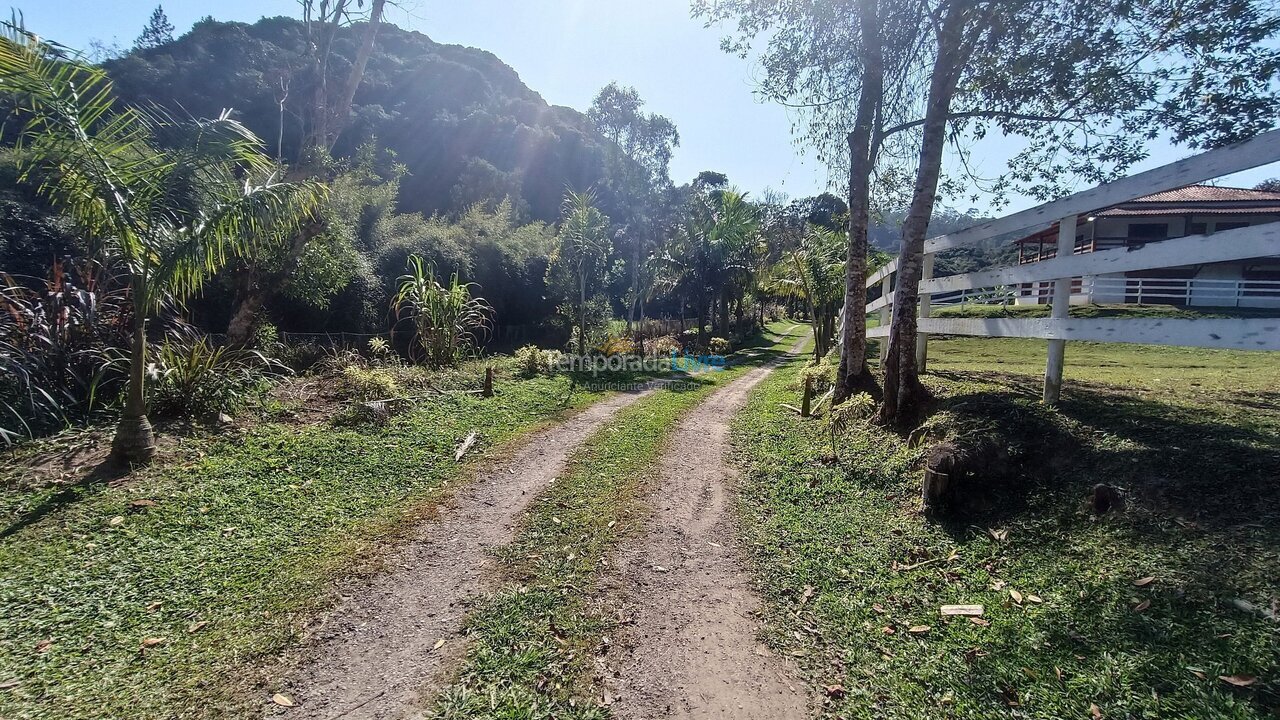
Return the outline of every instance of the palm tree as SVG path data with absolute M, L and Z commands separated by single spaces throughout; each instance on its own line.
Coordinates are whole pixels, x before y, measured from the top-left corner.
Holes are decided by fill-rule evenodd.
M 771 287 L 789 296 L 803 299 L 808 306 L 810 322 L 815 340 L 815 359 L 821 359 L 833 347 L 837 317 L 844 290 L 843 234 L 829 229 L 810 224 L 801 236 L 797 247 L 787 252 L 774 269 L 774 277 Z
M 19 98 L 21 129 L 19 148 L 23 179 L 38 183 L 39 190 L 91 239 L 106 242 L 123 263 L 129 288 L 133 323 L 126 403 L 113 443 L 113 458 L 129 462 L 146 462 L 154 454 L 155 438 L 146 414 L 145 371 L 147 362 L 146 323 L 169 301 L 180 302 L 200 289 L 204 280 L 233 257 L 249 255 L 267 238 L 290 232 L 312 215 L 323 198 L 323 188 L 315 184 L 275 182 L 262 142 L 227 113 L 213 120 L 178 120 L 158 110 L 114 109 L 111 83 L 103 70 L 63 58 L 61 50 L 9 23 L 0 41 L 0 91 Z
M 734 292 L 743 292 L 748 285 L 753 265 L 752 259 L 759 245 L 759 221 L 757 209 L 735 188 L 710 193 L 696 192 L 690 200 L 683 216 L 675 226 L 672 239 L 665 253 L 657 259 L 662 271 L 660 282 L 667 289 L 692 296 L 699 324 L 699 342 L 705 344 L 705 326 L 708 319 L 710 302 L 713 297 L 719 300 L 719 325 L 722 332 L 727 332 L 729 308 Z
M 608 235 L 609 218 L 595 207 L 595 193 L 590 190 L 580 193 L 569 190 L 563 200 L 561 225 L 558 236 L 559 244 L 552 256 L 552 267 L 559 265 L 570 271 L 576 296 L 572 301 L 575 313 L 577 333 L 577 348 L 579 353 L 586 353 L 586 309 L 590 286 L 599 280 L 604 271 L 604 264 L 613 246 Z

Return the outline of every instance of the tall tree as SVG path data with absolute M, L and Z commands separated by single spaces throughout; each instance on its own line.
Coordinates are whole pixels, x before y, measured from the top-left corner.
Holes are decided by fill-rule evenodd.
M 908 59 L 918 40 L 920 25 L 912 21 L 912 3 L 905 0 L 826 0 L 798 5 L 784 0 L 694 0 L 694 12 L 712 22 L 737 19 L 737 37 L 726 37 L 721 46 L 728 52 L 749 56 L 755 38 L 765 38 L 759 59 L 764 70 L 759 90 L 765 97 L 797 109 L 805 120 L 798 125 L 801 140 L 834 170 L 848 169 L 841 183 L 847 193 L 845 289 L 840 367 L 837 373 L 836 400 L 841 400 L 870 382 L 865 361 L 865 286 L 867 255 L 867 233 L 871 211 L 871 185 L 879 160 L 882 127 L 896 119 L 910 74 Z
M 135 41 L 134 50 L 148 50 L 172 42 L 173 38 L 174 27 L 169 21 L 161 6 L 157 6 L 153 11 L 146 26 Z
M 274 166 L 262 150 L 262 141 L 225 113 L 217 119 L 187 122 L 133 108 L 114 110 L 111 83 L 102 69 L 64 61 L 43 42 L 15 27 L 0 41 L 0 91 L 21 97 L 22 133 L 20 144 L 24 178 L 38 183 L 41 192 L 90 237 L 106 239 L 127 268 L 133 326 L 126 405 L 113 442 L 113 456 L 122 461 L 147 462 L 155 451 L 154 435 L 146 413 L 147 322 L 169 301 L 180 302 L 200 289 L 205 279 L 232 257 L 251 254 L 263 237 L 292 231 L 316 210 L 324 192 L 310 183 L 283 183 L 272 180 Z
M 783 0 L 696 0 L 694 9 L 713 20 L 737 17 L 739 38 L 725 40 L 726 49 L 746 55 L 755 36 L 769 38 L 761 59 L 766 71 L 762 90 L 771 98 L 800 106 L 809 119 L 804 136 L 824 160 L 844 162 L 834 149 L 842 138 L 848 147 L 851 237 L 841 379 L 851 378 L 860 364 L 865 297 L 858 267 L 861 195 L 864 180 L 887 158 L 915 178 L 902 244 L 896 303 L 891 355 L 885 370 L 896 387 L 887 389 L 881 417 L 889 423 L 912 417 L 919 398 L 913 347 L 920 256 L 948 142 L 956 155 L 966 154 L 965 143 L 993 131 L 1021 138 L 1026 147 L 988 187 L 998 194 L 1016 189 L 1041 199 L 1059 195 L 1079 179 L 1096 182 L 1112 179 L 1144 156 L 1143 141 L 1160 133 L 1193 146 L 1220 144 L 1258 133 L 1277 118 L 1276 79 L 1280 58 L 1273 41 L 1280 19 L 1266 0 L 1057 0 L 1053 2 L 955 0 L 899 1 L 823 0 L 798 6 Z
M 1059 2 L 943 0 L 929 7 L 926 17 L 934 48 L 923 109 L 917 119 L 882 129 L 883 136 L 906 132 L 918 140 L 914 193 L 903 226 L 881 421 L 904 426 L 919 416 L 923 394 L 916 365 L 917 306 L 924 243 L 936 197 L 947 141 L 962 160 L 967 153 L 963 140 L 984 137 L 991 129 L 1026 140 L 1026 145 L 993 186 L 997 195 L 1015 186 L 1042 200 L 1068 192 L 1073 181 L 1101 182 L 1115 178 L 1146 155 L 1143 141 L 1161 134 L 1192 147 L 1211 147 L 1241 140 L 1274 126 L 1280 107 L 1280 51 L 1274 42 L 1280 31 L 1280 17 L 1269 2 L 1245 0 L 1225 4 L 1209 0 L 1076 0 Z
M 629 246 L 630 287 L 628 293 L 628 327 L 636 320 L 642 305 L 642 269 L 661 222 L 663 196 L 670 188 L 669 165 L 673 149 L 679 145 L 679 133 L 667 117 L 643 111 L 644 102 L 635 89 L 611 82 L 598 93 L 587 114 L 597 130 L 611 140 L 609 169 L 611 190 L 623 202 L 620 215 L 614 221 L 626 226 L 625 238 Z
M 385 0 L 372 0 L 368 14 L 362 14 L 363 0 L 302 0 L 302 7 L 307 39 L 308 64 L 313 91 L 312 100 L 302 113 L 308 131 L 300 147 L 301 156 L 289 172 L 292 179 L 325 179 L 327 172 L 326 163 L 335 143 L 349 122 L 352 103 L 373 49 L 385 5 Z M 313 243 L 325 233 L 326 225 L 323 218 L 315 218 L 300 227 L 286 242 L 286 252 L 283 260 L 268 267 L 252 263 L 243 264 L 237 271 L 235 308 L 227 329 L 228 340 L 235 345 L 245 345 L 250 341 L 259 312 L 271 294 L 288 283 Z M 336 36 L 341 28 L 361 20 L 366 22 L 360 44 L 344 78 L 332 78 L 330 65 Z M 282 84 L 281 115 L 288 86 Z

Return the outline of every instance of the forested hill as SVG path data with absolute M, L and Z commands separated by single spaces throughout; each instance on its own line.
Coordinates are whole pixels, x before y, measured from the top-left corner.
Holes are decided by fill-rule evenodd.
M 517 73 L 494 55 L 478 49 L 437 43 L 423 34 L 383 24 L 353 103 L 354 119 L 333 150 L 342 157 L 373 136 L 409 169 L 400 186 L 400 211 L 459 213 L 473 202 L 509 195 L 522 199 L 531 219 L 555 220 L 565 188 L 604 185 L 608 140 L 598 133 L 583 114 L 570 108 L 550 105 L 521 81 Z M 305 25 L 299 20 L 278 16 L 249 24 L 203 19 L 182 37 L 152 49 L 136 51 L 105 64 L 126 103 L 152 102 L 200 117 L 215 116 L 227 107 L 287 160 L 296 158 L 301 140 L 301 108 L 314 99 L 314 91 L 307 86 Z M 344 75 L 355 53 L 364 25 L 339 29 L 330 66 L 336 77 Z M 613 199 L 601 198 L 608 213 Z

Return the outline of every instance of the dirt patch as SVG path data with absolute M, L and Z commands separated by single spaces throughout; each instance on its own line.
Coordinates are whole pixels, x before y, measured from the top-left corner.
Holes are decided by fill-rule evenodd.
M 611 652 L 609 688 L 618 718 L 758 718 L 772 720 L 807 717 L 808 695 L 789 662 L 772 654 L 757 638 L 760 602 L 742 560 L 730 494 L 737 475 L 727 461 L 730 418 L 744 405 L 750 390 L 772 370 L 769 365 L 755 370 L 713 394 L 679 422 L 657 471 L 658 480 L 648 500 L 652 510 L 647 536 L 622 551 L 615 565 L 619 572 L 606 584 L 605 593 L 619 593 L 623 599 L 618 615 L 630 624 Z
M 460 628 L 472 601 L 490 589 L 497 565 L 489 549 L 512 542 L 518 516 L 555 477 L 564 471 L 569 454 L 616 412 L 645 393 L 629 393 L 602 400 L 564 422 L 535 433 L 507 457 L 481 472 L 443 504 L 436 520 L 426 522 L 385 559 L 386 571 L 339 591 L 340 599 L 333 610 L 316 625 L 292 672 L 287 675 L 282 691 L 297 704 L 289 710 L 268 703 L 265 712 L 268 717 L 287 712 L 289 718 L 400 718 L 428 704 L 466 648 Z

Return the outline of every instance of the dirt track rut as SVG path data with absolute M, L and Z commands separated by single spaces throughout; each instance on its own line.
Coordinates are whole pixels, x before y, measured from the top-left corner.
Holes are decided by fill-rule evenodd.
M 484 470 L 440 507 L 438 518 L 423 523 L 413 536 L 389 555 L 384 572 L 343 591 L 339 602 L 314 631 L 295 670 L 287 678 L 284 691 L 297 705 L 289 710 L 269 704 L 264 712 L 271 717 L 287 711 L 289 718 L 361 720 L 403 717 L 427 704 L 466 645 L 458 632 L 472 600 L 490 588 L 492 558 L 489 549 L 512 542 L 517 517 L 565 467 L 568 458 L 589 436 L 618 411 L 646 394 L 649 390 L 606 398 L 561 423 L 536 432 L 506 458 Z
M 617 574 L 605 592 L 621 594 L 623 615 L 632 621 L 612 653 L 610 687 L 615 715 L 623 720 L 665 718 L 748 718 L 772 720 L 807 717 L 808 697 L 801 682 L 792 678 L 793 668 L 785 659 L 773 655 L 757 638 L 759 602 L 737 546 L 731 494 L 736 475 L 728 460 L 730 419 L 745 403 L 750 390 L 773 369 L 765 365 L 717 391 L 680 421 L 656 470 L 660 477 L 649 499 L 653 512 L 646 536 L 620 552 Z

